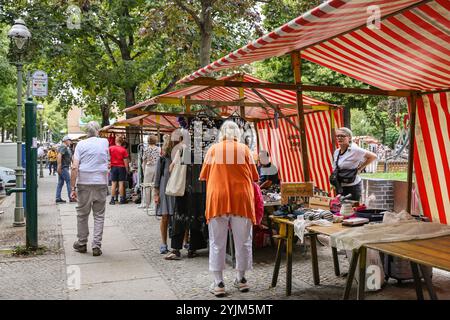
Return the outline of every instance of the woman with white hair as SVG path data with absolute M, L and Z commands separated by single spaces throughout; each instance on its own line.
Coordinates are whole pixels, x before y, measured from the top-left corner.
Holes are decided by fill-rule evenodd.
M 343 196 L 351 194 L 348 200 L 360 201 L 362 191 L 361 182 L 361 178 L 359 174 L 365 167 L 377 159 L 377 156 L 373 153 L 360 147 L 352 142 L 352 131 L 344 126 L 336 130 L 336 137 L 339 148 L 334 153 L 333 170 L 337 175 L 337 185 L 335 185 L 337 189 L 337 193 Z
M 199 179 L 206 181 L 207 194 L 206 203 L 206 217 L 208 224 L 210 246 L 209 257 L 209 269 L 214 275 L 214 280 L 209 291 L 216 296 L 225 296 L 225 286 L 223 280 L 223 271 L 225 267 L 225 261 L 228 227 L 230 225 L 233 235 L 236 257 L 236 264 L 237 274 L 233 285 L 241 292 L 245 292 L 249 290 L 245 274 L 246 270 L 252 269 L 252 227 L 256 222 L 255 217 L 253 181 L 258 181 L 258 173 L 249 148 L 244 144 L 239 142 L 241 135 L 238 125 L 231 121 L 225 121 L 220 130 L 219 142 L 208 150 Z

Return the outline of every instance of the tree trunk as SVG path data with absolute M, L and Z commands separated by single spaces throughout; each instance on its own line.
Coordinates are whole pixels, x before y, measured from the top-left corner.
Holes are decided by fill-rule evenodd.
M 346 106 L 344 108 L 344 126 L 350 129 L 351 129 L 351 111 L 350 107 Z
M 101 107 L 102 121 L 102 125 L 100 126 L 104 127 L 110 125 L 109 116 L 110 118 L 110 105 L 108 104 L 102 104 Z
M 125 106 L 128 107 L 132 106 L 136 104 L 135 101 L 135 91 L 136 87 L 131 87 L 133 88 L 124 88 L 125 98 Z
M 202 20 L 201 31 L 201 38 L 200 57 L 200 61 L 201 67 L 207 66 L 210 62 L 211 56 L 212 30 L 212 15 L 211 17 L 212 7 L 211 0 L 202 0 L 202 10 L 201 15 L 202 17 L 201 22 Z
M 3 144 L 4 140 L 4 135 L 5 131 L 4 127 L 1 127 L 1 141 Z

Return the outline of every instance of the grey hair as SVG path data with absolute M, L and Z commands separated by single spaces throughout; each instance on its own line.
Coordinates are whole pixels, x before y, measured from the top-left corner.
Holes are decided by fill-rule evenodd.
M 241 139 L 241 132 L 239 127 L 235 122 L 228 120 L 223 123 L 220 129 L 219 136 L 219 141 L 228 140 L 236 140 L 239 142 Z
M 342 131 L 345 132 L 346 135 L 350 137 L 351 140 L 353 136 L 352 131 L 348 128 L 346 127 L 342 127 L 338 129 L 338 131 Z
M 85 130 L 88 137 L 94 137 L 98 136 L 99 131 L 100 129 L 100 125 L 95 121 L 91 121 L 85 126 Z

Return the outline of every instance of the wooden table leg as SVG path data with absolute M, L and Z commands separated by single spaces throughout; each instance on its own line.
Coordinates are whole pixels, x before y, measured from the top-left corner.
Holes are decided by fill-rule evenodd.
M 275 287 L 277 283 L 281 261 L 283 239 L 279 238 L 281 239 L 278 239 L 278 245 L 275 262 L 275 265 L 273 273 L 272 282 L 271 287 Z
M 313 233 L 309 234 L 311 246 L 312 267 L 314 284 L 319 286 L 320 282 L 319 269 L 318 265 L 317 248 L 317 235 L 316 233 Z
M 419 300 L 424 300 L 424 298 L 422 288 L 421 281 L 419 273 L 417 264 L 411 261 L 410 262 L 410 263 L 414 279 L 415 286 L 417 298 Z
M 338 256 L 337 249 L 334 247 L 332 247 L 332 253 L 334 268 L 335 274 L 336 276 L 340 276 L 340 270 Z
M 273 228 L 272 221 L 268 216 L 267 218 L 267 225 L 269 229 L 270 235 L 270 242 L 272 247 L 275 247 L 275 242 L 273 238 Z M 266 209 L 264 211 L 266 214 Z
M 365 289 L 366 279 L 366 263 L 367 251 L 366 247 L 362 246 L 359 251 L 360 251 L 359 256 L 359 277 L 357 295 L 357 300 L 364 300 Z
M 293 235 L 294 231 L 292 225 L 287 225 L 287 230 L 286 251 L 286 295 L 289 296 L 291 295 L 292 283 L 292 259 L 293 239 Z
M 346 283 L 346 285 L 343 298 L 344 300 L 348 300 L 349 298 L 352 285 L 356 268 L 358 260 L 359 254 L 359 250 L 355 249 L 354 249 L 352 253 L 352 259 L 350 265 Z
M 419 265 L 419 267 L 425 282 L 431 300 L 438 300 L 437 294 L 435 293 L 432 282 L 432 272 L 426 267 L 422 265 Z

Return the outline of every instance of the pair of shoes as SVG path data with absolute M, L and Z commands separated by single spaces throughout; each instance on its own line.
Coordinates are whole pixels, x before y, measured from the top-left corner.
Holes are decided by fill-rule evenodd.
M 209 291 L 217 297 L 224 297 L 226 294 L 225 290 L 225 286 L 223 282 L 221 281 L 220 283 L 216 284 L 215 280 L 211 285 Z
M 248 286 L 247 281 L 244 276 L 240 281 L 237 279 L 234 280 L 233 286 L 237 288 L 240 292 L 248 292 L 249 290 L 249 284 Z
M 111 205 L 115 205 L 115 201 L 113 197 L 111 197 L 111 199 L 109 203 Z
M 179 251 L 173 251 L 171 252 L 163 258 L 166 260 L 181 260 L 181 255 Z
M 100 248 L 96 247 L 92 249 L 93 255 L 94 256 L 98 256 L 102 255 L 102 252 Z
M 167 254 L 169 252 L 168 248 L 166 244 L 161 244 L 160 247 L 160 254 Z
M 56 203 L 66 203 L 66 200 L 60 199 L 56 199 Z
M 187 257 L 189 258 L 193 258 L 198 256 L 198 254 L 194 251 L 196 250 L 189 250 L 188 253 Z
M 73 246 L 74 250 L 80 253 L 86 253 L 87 251 L 87 246 L 86 244 L 82 245 L 77 241 L 75 242 L 74 242 Z

